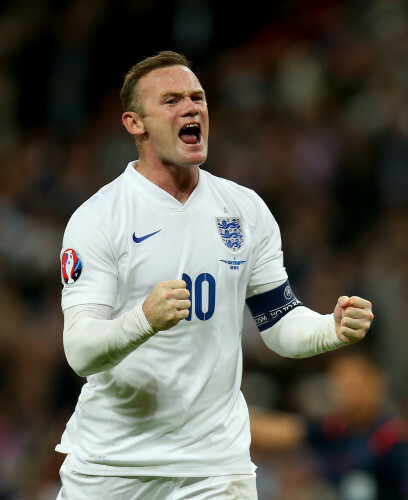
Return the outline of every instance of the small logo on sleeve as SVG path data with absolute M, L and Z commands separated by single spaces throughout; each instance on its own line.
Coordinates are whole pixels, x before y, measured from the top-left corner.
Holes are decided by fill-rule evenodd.
M 73 284 L 78 280 L 81 275 L 83 267 L 82 261 L 78 253 L 73 249 L 68 249 L 63 252 L 61 263 L 62 279 L 64 284 Z

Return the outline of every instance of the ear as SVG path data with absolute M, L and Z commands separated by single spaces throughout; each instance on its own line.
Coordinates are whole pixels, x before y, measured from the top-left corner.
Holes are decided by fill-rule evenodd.
M 143 135 L 146 131 L 144 123 L 142 119 L 136 112 L 126 111 L 122 116 L 122 122 L 128 132 L 132 135 L 137 135 L 135 136 Z

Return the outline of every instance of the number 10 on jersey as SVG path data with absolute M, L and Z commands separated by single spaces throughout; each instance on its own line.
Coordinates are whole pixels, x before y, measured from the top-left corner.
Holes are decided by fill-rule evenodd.
M 194 282 L 190 276 L 184 273 L 181 278 L 186 282 L 190 295 L 190 300 L 192 305 L 189 309 L 189 314 L 185 321 L 191 321 L 192 317 L 192 310 L 194 307 L 195 316 L 202 321 L 207 321 L 213 316 L 215 308 L 216 282 L 213 276 L 208 273 L 202 273 L 198 275 Z

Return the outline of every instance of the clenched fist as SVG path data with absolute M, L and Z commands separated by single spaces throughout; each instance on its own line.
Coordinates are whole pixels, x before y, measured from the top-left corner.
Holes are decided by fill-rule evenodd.
M 189 299 L 190 293 L 186 287 L 186 282 L 182 280 L 172 280 L 168 281 L 160 282 L 152 291 L 143 304 L 142 308 L 147 320 L 154 329 L 158 331 L 162 330 L 166 330 L 178 324 L 182 320 L 187 318 L 189 314 L 188 309 L 192 306 Z
M 372 312 L 372 304 L 368 301 L 356 296 L 349 297 L 343 296 L 338 299 L 338 302 L 334 310 L 334 317 L 336 325 L 336 333 L 338 338 L 343 342 L 351 344 L 356 342 L 364 338 L 371 325 L 374 316 Z

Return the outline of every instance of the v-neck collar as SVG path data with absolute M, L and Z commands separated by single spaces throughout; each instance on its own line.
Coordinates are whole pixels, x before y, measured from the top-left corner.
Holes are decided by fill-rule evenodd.
M 124 172 L 128 176 L 132 183 L 136 185 L 139 190 L 140 190 L 155 202 L 168 209 L 174 211 L 186 211 L 194 209 L 197 205 L 199 196 L 203 189 L 204 177 L 200 169 L 198 169 L 199 178 L 196 186 L 190 195 L 185 204 L 183 204 L 166 191 L 148 179 L 135 169 L 134 164 L 136 162 L 130 162 Z

